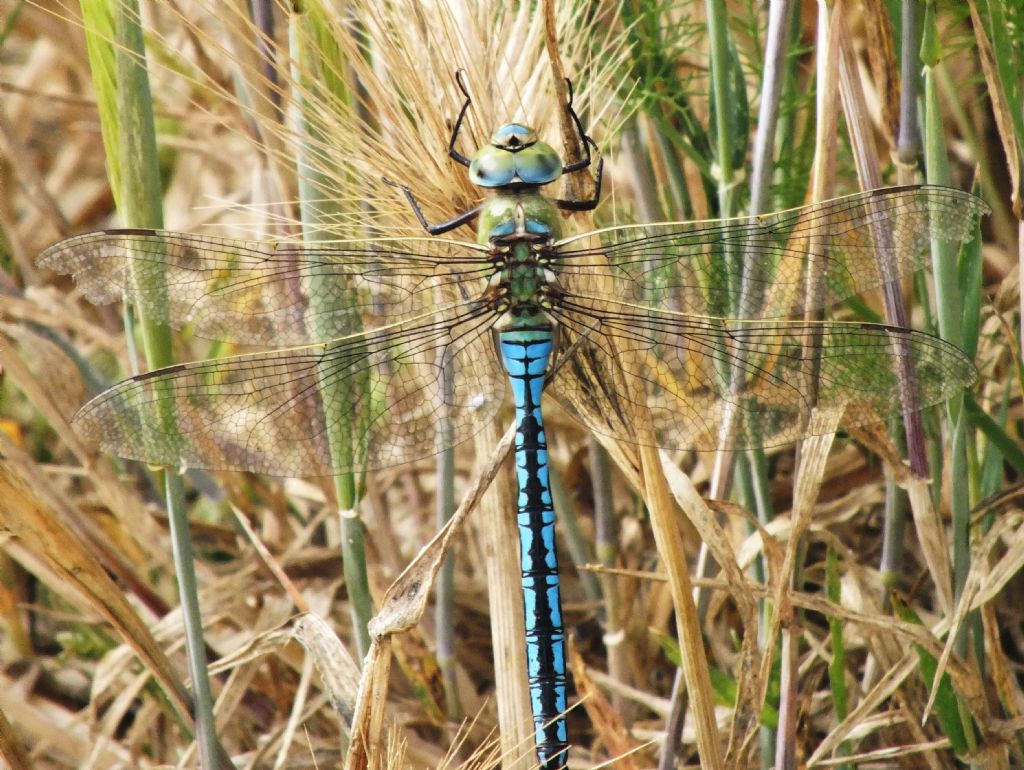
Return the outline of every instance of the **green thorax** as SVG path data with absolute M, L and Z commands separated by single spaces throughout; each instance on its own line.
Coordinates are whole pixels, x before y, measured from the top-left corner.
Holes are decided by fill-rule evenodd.
M 535 188 L 530 187 L 525 189 L 496 191 L 484 201 L 480 210 L 478 222 L 478 242 L 482 245 L 489 245 L 494 238 L 507 238 L 515 234 L 517 229 L 517 207 L 522 207 L 524 233 L 530 236 L 539 236 L 546 237 L 553 241 L 560 237 L 561 231 L 559 212 L 553 203 Z
M 544 310 L 551 304 L 553 292 L 557 290 L 557 279 L 551 267 L 552 245 L 560 233 L 558 211 L 552 202 L 535 191 L 519 190 L 494 194 L 483 203 L 480 214 L 479 242 L 490 247 L 497 270 L 491 280 L 491 296 L 504 314 L 497 325 L 499 329 L 549 328 L 553 325 Z

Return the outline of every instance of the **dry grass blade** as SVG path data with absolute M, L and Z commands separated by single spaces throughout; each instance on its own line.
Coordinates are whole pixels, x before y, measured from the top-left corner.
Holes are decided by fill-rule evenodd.
M 163 651 L 150 633 L 148 627 L 95 558 L 42 501 L 33 490 L 41 485 L 36 468 L 20 466 L 9 452 L 4 452 L 4 463 L 0 464 L 0 495 L 5 501 L 1 514 L 7 529 L 30 551 L 46 559 L 49 566 L 66 584 L 86 597 L 90 606 L 115 628 L 165 689 L 182 719 L 188 722 L 191 714 L 191 702 L 187 691 Z

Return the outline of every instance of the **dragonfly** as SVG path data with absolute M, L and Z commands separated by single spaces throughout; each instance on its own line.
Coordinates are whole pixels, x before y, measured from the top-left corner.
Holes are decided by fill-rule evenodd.
M 160 465 L 308 476 L 363 472 L 420 460 L 467 440 L 498 415 L 510 388 L 514 405 L 517 502 L 529 685 L 539 763 L 546 770 L 562 770 L 568 760 L 566 647 L 542 395 L 547 393 L 594 432 L 668 448 L 707 450 L 776 446 L 811 435 L 811 410 L 823 405 L 842 413 L 841 426 L 854 427 L 943 401 L 973 382 L 977 371 L 963 351 L 932 335 L 899 326 L 850 320 L 806 320 L 822 310 L 927 265 L 933 241 L 960 242 L 987 208 L 980 199 L 955 189 L 913 185 L 870 191 L 770 214 L 722 220 L 621 224 L 569 235 L 561 233 L 562 212 L 590 212 L 600 203 L 604 161 L 569 100 L 566 108 L 580 143 L 580 159 L 568 164 L 526 124 L 505 123 L 470 157 L 456 149 L 471 97 L 460 79 L 465 98 L 450 136 L 448 155 L 481 191 L 481 204 L 442 223 L 430 225 L 410 188 L 388 180 L 405 198 L 427 235 L 307 243 L 246 241 L 213 236 L 138 229 L 104 230 L 67 239 L 43 251 L 37 264 L 72 276 L 90 302 L 130 301 L 148 318 L 209 338 L 265 348 L 228 357 L 175 365 L 127 378 L 84 404 L 73 420 L 81 436 L 112 454 Z M 590 197 L 548 198 L 542 188 L 577 171 L 591 176 Z M 452 239 L 445 235 L 477 220 L 476 241 Z M 640 413 L 646 430 L 629 429 Z

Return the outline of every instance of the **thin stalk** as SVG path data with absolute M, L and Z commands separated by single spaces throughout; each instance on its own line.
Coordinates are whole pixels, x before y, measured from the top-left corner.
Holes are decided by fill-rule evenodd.
M 883 595 L 883 605 L 888 607 L 888 597 L 891 590 L 897 588 L 903 573 L 902 569 L 906 526 L 907 500 L 905 493 L 897 484 L 891 470 L 886 469 L 882 552 L 880 563 L 880 573 Z
M 90 63 L 96 75 L 95 84 L 100 104 L 108 105 L 100 111 L 104 141 L 110 164 L 111 186 L 124 227 L 161 228 L 163 221 L 160 180 L 153 109 L 137 0 L 99 0 L 82 4 L 89 41 Z M 201 767 L 206 770 L 232 765 L 217 741 L 193 555 L 181 478 L 172 472 L 163 473 L 172 546 L 182 612 L 187 663 L 193 686 L 197 745 Z M 140 317 L 139 322 L 148 369 L 152 370 L 172 364 L 173 356 L 169 326 L 159 318 Z M 172 399 L 163 399 L 162 421 L 168 433 L 177 429 Z M 135 276 L 135 280 L 162 284 L 165 277 L 154 270 Z M 114 46 L 109 45 L 102 32 L 112 21 Z M 165 286 L 152 285 L 145 290 L 157 295 L 167 292 Z
M 966 421 L 962 419 L 963 395 L 947 401 L 947 414 L 950 433 L 950 473 L 952 477 L 950 508 L 953 539 L 953 601 L 959 601 L 971 563 L 970 542 L 970 509 L 966 436 Z M 935 69 L 940 66 L 933 6 L 929 4 L 926 15 L 925 42 L 921 51 L 925 62 L 924 92 L 925 114 L 925 150 L 926 178 L 929 183 L 948 185 L 951 181 L 938 97 L 938 85 Z M 958 284 L 956 247 L 952 243 L 936 241 L 932 245 L 933 267 L 939 335 L 956 346 L 961 346 L 962 301 Z M 973 612 L 969 623 L 964 623 L 953 647 L 959 656 L 967 653 L 969 627 L 980 632 L 980 616 Z
M 766 528 L 775 516 L 770 494 L 767 466 L 763 450 L 751 450 L 738 456 L 736 479 L 740 503 L 749 511 L 754 511 L 761 526 Z M 760 729 L 761 767 L 765 770 L 770 770 L 777 747 L 777 729 L 763 724 Z M 764 651 L 764 642 L 771 611 L 769 603 L 760 599 L 759 605 L 757 634 L 760 648 Z M 764 584 L 767 577 L 763 558 L 758 557 L 751 565 L 751 573 L 757 583 Z M 757 530 L 751 524 L 747 531 L 752 535 Z
M 755 216 L 763 212 L 774 165 L 775 131 L 778 124 L 779 102 L 785 77 L 785 57 L 792 6 L 786 0 L 770 3 L 765 49 L 764 75 L 757 129 L 754 139 L 754 152 L 749 215 Z M 727 497 L 736 458 L 732 445 L 735 441 L 739 419 L 734 410 L 730 410 L 726 417 L 721 450 L 715 457 L 710 494 L 712 498 L 723 499 Z M 732 309 L 741 317 L 752 316 L 763 301 L 760 290 L 763 280 L 760 263 L 749 254 L 740 252 L 733 256 L 742 260 L 742 280 Z M 740 463 L 738 485 L 745 489 L 764 488 L 767 478 L 754 479 L 750 474 L 764 473 L 764 464 L 755 457 L 753 463 Z M 733 404 L 743 398 L 743 360 L 738 360 L 732 368 L 729 378 Z M 701 576 L 709 576 L 713 571 L 707 545 L 701 545 L 698 567 Z M 710 591 L 698 591 L 697 606 L 702 617 L 709 605 Z M 773 731 L 767 729 L 762 736 L 762 746 L 774 746 L 775 738 Z M 771 754 L 762 753 L 762 764 L 766 767 L 771 763 Z M 760 510 L 756 513 L 761 520 L 770 517 L 770 511 Z M 720 108 L 715 115 L 720 119 L 725 110 Z M 726 155 L 720 145 L 719 159 Z M 726 209 L 721 214 L 728 217 L 732 212 Z M 758 502 L 758 497 L 752 497 L 752 502 Z M 720 126 L 719 141 L 723 140 Z
M 725 218 L 733 214 L 734 170 L 732 165 L 734 143 L 733 126 L 730 118 L 736 105 L 730 97 L 729 80 L 733 59 L 730 55 L 727 20 L 728 12 L 725 3 L 720 0 L 706 0 L 705 4 L 710 48 L 711 106 L 714 119 L 714 146 L 713 153 L 716 166 L 712 174 L 717 186 L 718 216 Z M 732 445 L 735 439 L 735 414 L 730 410 L 726 415 L 721 432 L 719 452 L 716 456 L 710 497 L 717 498 L 726 496 L 731 479 L 732 461 Z M 706 545 L 702 544 L 696 566 L 696 574 L 703 579 L 715 574 L 717 567 L 712 561 Z M 707 591 L 697 590 L 694 599 L 701 619 L 706 613 L 710 596 Z M 677 732 L 682 730 L 682 722 L 670 725 L 663 755 L 669 755 Z M 683 681 L 677 673 L 673 689 L 673 701 L 679 696 Z M 742 254 L 728 253 L 719 257 L 726 260 L 742 259 Z M 672 710 L 681 720 L 685 713 Z M 723 371 L 722 376 L 728 380 L 731 372 Z M 738 287 L 719 287 L 726 292 Z M 720 312 L 727 313 L 728 308 L 719 308 Z
M 610 479 L 611 469 L 607 451 L 592 437 L 588 446 L 594 499 L 595 539 L 595 552 L 597 560 L 601 565 L 611 568 L 616 565 L 618 554 L 618 528 L 615 520 Z M 602 620 L 609 675 L 623 684 L 630 684 L 626 655 L 623 622 L 624 616 L 619 588 L 619 579 L 612 574 L 602 573 L 598 590 L 603 603 Z M 613 706 L 628 724 L 633 710 L 621 693 L 615 692 L 612 697 Z
M 446 557 L 437 578 L 436 589 L 436 619 L 435 628 L 437 659 L 444 684 L 445 709 L 448 719 L 459 719 L 462 714 L 462 706 L 459 698 L 456 674 L 456 655 L 454 625 L 454 576 L 455 558 L 454 549 Z M 445 437 L 443 443 L 446 447 L 437 457 L 437 504 L 436 519 L 439 532 L 445 526 L 455 512 L 454 473 L 454 449 L 450 446 L 451 422 L 447 415 L 441 415 L 441 428 Z M 451 391 L 453 386 L 451 367 L 442 365 L 442 386 L 445 396 L 445 403 L 453 403 Z
M 749 215 L 754 216 L 763 213 L 774 161 L 775 134 L 778 121 L 780 98 L 785 77 L 784 67 L 791 7 L 788 0 L 774 0 L 769 7 L 769 24 L 766 39 L 763 87 L 753 148 Z M 762 285 L 756 260 L 744 254 L 743 279 L 736 308 L 741 312 L 754 307 L 761 301 L 757 287 Z M 719 500 L 727 495 L 735 457 L 734 451 L 718 452 L 713 466 L 710 496 Z M 733 371 L 733 382 L 739 378 L 738 372 Z M 722 216 L 729 216 L 731 212 L 723 211 Z M 742 369 L 741 362 L 735 369 Z
M 845 676 L 845 649 L 843 633 L 843 622 L 839 617 L 830 616 L 828 620 L 832 650 L 832 658 L 828 666 L 828 672 L 836 718 L 839 723 L 845 720 L 849 711 L 849 707 Z M 829 601 L 837 605 L 841 605 L 841 584 L 839 572 L 838 560 L 835 550 L 829 547 L 826 557 L 826 590 Z M 848 741 L 844 741 L 837 750 L 838 756 L 850 756 L 851 747 Z M 855 770 L 852 764 L 839 765 L 837 770 Z
M 901 0 L 900 68 L 900 102 L 897 147 L 897 171 L 900 184 L 913 183 L 921 147 L 918 126 L 917 97 L 919 73 L 920 28 L 917 12 L 918 0 Z M 883 605 L 888 606 L 888 592 L 897 585 L 902 572 L 907 515 L 906 494 L 896 484 L 891 473 L 886 473 L 886 484 L 882 551 L 879 569 L 882 577 Z
M 838 72 L 839 30 L 837 20 L 843 12 L 841 1 L 834 5 L 818 0 L 816 82 L 815 158 L 811 182 L 811 201 L 828 200 L 834 186 L 836 139 L 832 127 L 838 112 L 837 76 Z M 794 770 L 796 766 L 796 722 L 799 706 L 797 695 L 799 628 L 798 618 L 780 628 L 781 648 L 780 693 L 778 739 L 776 743 L 775 766 L 777 770 Z M 792 591 L 801 589 L 806 544 L 803 533 L 794 531 L 790 538 L 797 537 L 792 552 L 791 573 L 783 569 L 780 578 L 789 582 Z M 797 452 L 797 470 L 792 517 L 797 522 L 799 506 L 808 505 L 809 499 L 802 499 L 806 492 L 801 491 L 805 475 L 812 472 L 802 443 Z M 816 368 L 799 386 L 806 388 L 808 405 L 814 407 L 817 403 Z M 813 280 L 823 267 L 812 259 L 807 266 L 807 292 L 810 297 L 818 284 Z M 805 318 L 809 321 L 818 320 L 814 302 L 809 301 Z M 807 349 L 816 349 L 813 332 Z M 782 606 L 775 606 L 773 612 L 783 612 Z M 813 247 L 808 253 L 819 253 Z
M 335 199 L 325 200 L 324 191 L 354 186 L 354 179 L 339 170 L 344 179 L 327 180 L 315 164 L 316 146 L 324 141 L 317 127 L 312 95 L 320 91 L 327 102 L 352 110 L 354 101 L 353 89 L 336 77 L 316 78 L 313 73 L 337 73 L 346 71 L 344 55 L 332 37 L 332 30 L 314 2 L 292 15 L 290 40 L 293 54 L 294 79 L 300 86 L 296 95 L 300 119 L 298 155 L 299 202 L 304 241 L 327 240 L 334 236 L 327 228 L 331 222 L 341 221 L 344 212 Z M 369 397 L 363 380 L 351 376 L 343 382 L 322 378 L 320 384 L 327 438 L 334 466 L 339 472 L 333 478 L 340 519 L 342 557 L 358 656 L 364 659 L 370 647 L 368 624 L 373 615 L 366 561 L 363 522 L 357 509 L 359 498 L 354 471 L 362 466 L 361 428 L 357 409 L 360 404 L 366 411 Z M 337 278 L 332 276 L 329 283 L 318 275 L 309 278 L 310 304 L 315 324 L 323 318 L 330 318 L 330 328 L 322 331 L 320 337 L 327 339 L 338 334 L 338 312 L 329 312 L 326 302 L 341 308 L 344 304 L 342 287 L 337 286 Z M 342 333 L 351 335 L 360 331 L 360 318 L 352 312 Z
M 764 211 L 775 158 L 775 142 L 781 96 L 786 74 L 785 64 L 792 6 L 787 0 L 774 0 L 769 7 L 769 18 L 766 39 L 762 90 L 753 149 L 749 215 L 756 216 Z M 765 493 L 768 483 L 763 452 L 757 447 L 750 452 L 750 462 L 740 462 L 736 471 L 739 488 L 751 492 L 749 501 L 759 521 L 765 524 L 773 517 L 770 500 Z M 764 302 L 758 287 L 762 285 L 761 265 L 758 259 L 744 254 L 743 277 L 737 308 L 743 316 Z M 717 454 L 712 476 L 712 497 L 721 498 L 725 496 L 735 456 L 732 451 Z M 762 726 L 760 738 L 762 768 L 769 768 L 777 747 L 777 731 Z M 737 366 L 732 373 L 731 385 L 737 388 L 743 381 L 742 366 Z M 765 572 L 762 558 L 759 554 L 754 567 L 755 574 L 763 581 Z M 761 601 L 760 618 L 764 618 L 765 602 Z M 763 646 L 763 632 L 759 627 L 758 634 Z M 702 607 L 707 601 L 697 604 Z
M 872 140 L 870 123 L 864 90 L 853 59 L 852 40 L 845 19 L 837 14 L 835 20 L 840 32 L 840 74 L 844 111 L 862 189 L 876 189 L 882 185 Z M 913 474 L 920 479 L 929 479 L 929 468 L 923 423 L 914 388 L 910 387 L 902 400 L 904 426 L 909 464 Z M 898 280 L 889 277 L 882 287 L 887 322 L 902 329 L 908 326 L 907 315 Z M 901 378 L 912 384 L 916 377 L 910 355 L 900 357 L 902 364 Z M 871 233 L 877 242 L 891 244 L 893 235 L 888 228 L 876 226 Z M 896 272 L 891 264 L 879 263 L 881 276 L 895 276 Z
M 715 119 L 715 158 L 717 167 L 719 216 L 729 217 L 733 211 L 734 175 L 735 170 L 732 165 L 734 143 L 737 139 L 733 135 L 731 117 L 732 110 L 735 106 L 729 96 L 729 82 L 731 58 L 729 52 L 727 21 L 727 8 L 724 0 L 706 0 L 707 23 L 710 43 L 711 77 L 711 87 Z
M 900 102 L 897 147 L 897 157 L 899 164 L 900 184 L 910 184 L 913 178 L 904 178 L 904 174 L 913 173 L 921 151 L 921 146 L 918 128 L 917 97 L 917 88 L 920 66 L 919 56 L 920 32 L 917 15 L 918 0 L 901 0 L 900 73 Z
M 554 506 L 559 514 L 562 533 L 572 561 L 576 565 L 584 565 L 593 560 L 589 547 L 590 540 L 580 526 L 579 517 L 567 491 L 560 472 L 552 464 L 549 468 L 549 478 Z M 579 577 L 586 601 L 596 604 L 602 602 L 602 592 L 601 583 L 596 575 L 589 571 L 581 571 Z M 595 513 L 595 518 L 600 521 L 599 514 Z M 601 525 L 597 524 L 598 532 Z

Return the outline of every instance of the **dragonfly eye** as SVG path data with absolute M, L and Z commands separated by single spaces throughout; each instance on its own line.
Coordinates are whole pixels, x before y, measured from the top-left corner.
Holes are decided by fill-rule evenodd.
M 481 187 L 494 188 L 502 187 L 512 182 L 516 175 L 516 163 L 515 156 L 509 151 L 492 146 L 487 146 L 478 151 L 471 161 L 469 176 L 471 182 Z

